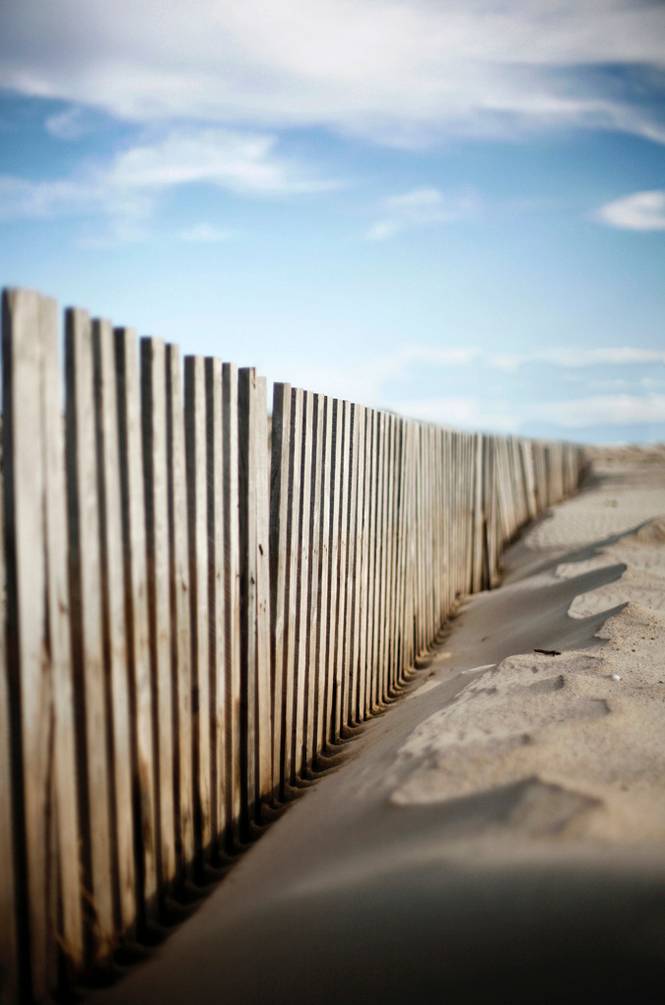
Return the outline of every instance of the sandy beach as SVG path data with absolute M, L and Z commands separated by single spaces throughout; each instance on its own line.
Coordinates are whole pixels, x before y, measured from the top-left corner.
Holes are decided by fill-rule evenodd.
M 343 766 L 320 779 L 243 857 L 197 911 L 151 957 L 112 989 L 93 995 L 95 1001 L 233 1003 L 434 1002 L 662 1001 L 665 955 L 665 448 L 594 450 L 590 474 L 578 495 L 544 515 L 505 554 L 503 586 L 465 601 L 430 667 L 419 672 L 406 697 L 349 744 Z

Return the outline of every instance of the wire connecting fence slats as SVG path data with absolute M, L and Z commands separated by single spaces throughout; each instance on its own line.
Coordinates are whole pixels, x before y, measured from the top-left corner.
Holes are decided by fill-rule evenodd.
M 59 322 L 56 302 L 31 291 L 7 289 L 2 296 L 2 475 L 0 564 L 3 604 L 0 632 L 0 999 L 38 1001 L 110 964 L 117 949 L 154 939 L 154 928 L 273 817 L 275 808 L 308 783 L 360 724 L 389 706 L 430 651 L 462 595 L 497 584 L 502 549 L 524 523 L 576 489 L 585 464 L 583 450 L 571 445 L 455 431 L 277 383 L 269 422 L 265 380 L 252 369 L 193 355 L 181 363 L 178 348 L 69 308 L 64 317 L 64 361 L 59 359 Z

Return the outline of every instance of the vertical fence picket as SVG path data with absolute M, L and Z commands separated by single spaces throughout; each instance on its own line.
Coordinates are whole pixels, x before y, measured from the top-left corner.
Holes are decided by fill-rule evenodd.
M 294 743 L 294 717 L 298 647 L 298 598 L 300 567 L 300 546 L 302 495 L 303 392 L 298 389 L 291 389 L 291 404 L 289 450 L 289 495 L 290 503 L 287 528 L 288 580 L 287 588 L 288 608 L 285 614 L 284 689 L 282 720 L 281 759 L 283 766 L 283 786 L 292 786 L 295 782 Z
M 208 580 L 208 482 L 206 424 L 205 359 L 199 356 L 186 356 L 185 361 L 185 415 L 191 608 L 190 606 L 193 770 L 194 812 L 194 825 L 196 852 L 201 862 L 208 856 L 212 842 L 211 795 L 210 670 L 208 615 L 209 611 Z
M 340 402 L 342 417 L 342 439 L 340 465 L 341 469 L 340 488 L 340 520 L 338 538 L 339 559 L 338 572 L 338 593 L 335 668 L 333 701 L 334 705 L 333 738 L 341 737 L 343 723 L 342 708 L 344 663 L 346 642 L 346 611 L 348 590 L 347 571 L 349 492 L 351 467 L 351 405 L 348 401 Z
M 116 931 L 130 933 L 135 925 L 138 907 L 134 839 L 133 777 L 132 766 L 133 751 L 128 672 L 128 652 L 123 548 L 119 545 L 123 538 L 118 411 L 118 395 L 114 335 L 110 322 L 97 319 L 92 322 L 92 339 L 94 374 L 95 433 L 97 464 L 97 487 L 99 504 L 100 568 L 102 599 L 101 620 L 107 709 L 109 720 L 107 737 L 109 750 L 111 813 L 113 836 L 114 866 L 113 870 Z
M 269 705 L 270 685 L 268 660 L 269 654 L 269 604 L 267 576 L 269 559 L 266 529 L 267 517 L 263 515 L 263 507 L 267 507 L 267 424 L 264 382 L 251 367 L 239 370 L 238 396 L 240 533 L 241 591 L 241 660 L 242 690 L 241 763 L 244 791 L 244 810 L 246 826 L 260 819 L 260 801 L 270 788 L 271 741 L 269 731 L 270 714 Z
M 358 469 L 358 418 L 360 406 L 351 403 L 350 410 L 349 462 L 349 496 L 347 520 L 346 571 L 346 596 L 343 647 L 343 666 L 341 678 L 341 709 L 342 727 L 346 732 L 350 723 L 350 688 L 352 668 L 354 639 L 353 630 L 354 606 L 356 593 L 355 570 L 355 553 L 357 529 Z
M 142 381 L 144 482 L 145 494 L 149 638 L 153 700 L 153 732 L 157 867 L 160 896 L 165 895 L 174 880 L 176 871 L 174 785 L 174 766 L 175 748 L 173 699 L 170 578 L 169 569 L 171 560 L 169 534 L 167 447 L 167 391 L 166 350 L 163 341 L 145 337 L 141 342 L 141 377 Z
M 11 723 L 16 839 L 14 843 L 18 905 L 21 981 L 27 995 L 44 998 L 55 982 L 58 944 L 74 966 L 81 964 L 83 955 L 79 853 L 78 804 L 76 786 L 72 685 L 69 646 L 64 465 L 56 303 L 31 291 L 11 290 L 3 294 L 3 470 L 6 588 L 6 644 Z
M 224 363 L 222 367 L 223 476 L 224 506 L 224 597 L 225 629 L 226 643 L 225 658 L 227 754 L 226 811 L 229 832 L 227 844 L 231 849 L 236 836 L 241 814 L 241 733 L 242 729 L 241 706 L 241 611 L 240 556 L 239 438 L 238 371 L 234 364 Z
M 193 814 L 191 644 L 190 575 L 187 510 L 187 474 L 180 352 L 175 345 L 167 344 L 165 353 L 167 464 L 169 591 L 171 630 L 170 666 L 173 709 L 174 753 L 174 837 L 177 866 L 177 877 L 181 882 L 189 872 L 194 855 L 194 818 Z
M 271 730 L 270 686 L 270 590 L 269 517 L 270 513 L 269 492 L 269 456 L 266 378 L 256 377 L 256 437 L 253 455 L 256 460 L 256 511 L 257 527 L 256 532 L 257 608 L 256 612 L 257 624 L 256 701 L 257 711 L 257 799 L 265 799 L 271 792 L 272 737 Z
M 309 542 L 310 568 L 308 606 L 308 637 L 307 644 L 306 675 L 304 757 L 304 770 L 313 763 L 316 755 L 315 742 L 315 710 L 319 692 L 318 677 L 318 654 L 321 581 L 322 577 L 321 560 L 322 471 L 323 444 L 324 432 L 324 397 L 316 393 L 313 397 L 313 434 L 311 508 L 312 517 Z
M 94 414 L 94 370 L 91 325 L 87 312 L 69 308 L 65 321 L 66 397 L 66 448 L 72 669 L 76 692 L 75 710 L 79 808 L 81 830 L 82 876 L 85 892 L 83 902 L 87 958 L 91 963 L 109 956 L 114 942 L 115 926 L 113 895 L 111 806 L 107 700 L 102 631 L 102 595 L 97 466 Z
M 365 709 L 366 716 L 372 715 L 375 708 L 376 665 L 374 644 L 375 634 L 374 616 L 376 585 L 375 579 L 376 557 L 376 536 L 375 532 L 376 522 L 377 491 L 376 484 L 377 475 L 376 452 L 377 410 L 371 409 L 368 413 L 368 500 L 367 595 L 366 662 Z
M 10 693 L 8 676 L 5 611 L 4 606 L 0 620 L 0 1000 L 10 1003 L 18 998 L 18 978 L 17 887 L 17 877 L 14 850 L 14 839 L 17 822 L 15 815 L 15 788 L 12 776 L 12 742 L 10 726 Z M 0 593 L 6 605 L 7 591 L 5 567 L 4 510 L 0 504 Z
M 349 655 L 349 661 L 347 665 L 348 691 L 346 711 L 348 724 L 353 726 L 358 724 L 358 683 L 360 659 L 360 615 L 362 600 L 362 545 L 364 506 L 365 423 L 366 409 L 362 406 L 356 406 L 355 429 L 355 480 L 353 522 L 354 526 L 351 581 L 352 599 L 350 626 L 351 633 Z
M 328 662 L 328 647 L 330 643 L 330 625 L 329 602 L 332 575 L 331 564 L 330 530 L 331 526 L 331 485 L 333 457 L 333 435 L 332 412 L 333 400 L 329 397 L 322 396 L 321 422 L 321 448 L 320 557 L 320 592 L 316 663 L 317 689 L 315 703 L 314 742 L 314 753 L 316 757 L 323 752 L 326 744 L 327 670 Z
M 141 438 L 140 388 L 138 364 L 138 347 L 135 333 L 130 328 L 118 328 L 114 331 L 118 406 L 119 451 L 127 656 L 132 752 L 133 802 L 135 818 L 135 851 L 140 911 L 143 921 L 156 914 L 157 880 L 156 824 L 154 783 L 153 706 L 149 652 L 146 570 L 145 516 Z
M 334 709 L 335 681 L 338 646 L 338 615 L 340 592 L 339 562 L 340 558 L 340 524 L 342 448 L 343 432 L 343 402 L 333 398 L 329 403 L 331 410 L 331 448 L 332 466 L 330 475 L 331 481 L 329 549 L 330 581 L 328 603 L 328 616 L 326 666 L 326 686 L 324 712 L 323 711 L 324 747 L 333 741 L 335 734 Z
M 306 754 L 305 747 L 305 728 L 308 644 L 310 567 L 310 544 L 312 517 L 311 507 L 312 495 L 312 469 L 314 405 L 314 395 L 310 392 L 303 392 L 303 418 L 301 462 L 300 531 L 298 546 L 297 641 L 296 673 L 294 684 L 293 745 L 293 759 L 295 774 L 300 777 L 304 774 Z
M 220 361 L 209 357 L 205 361 L 207 485 L 208 592 L 208 646 L 210 701 L 210 800 L 211 834 L 215 858 L 223 848 L 227 824 L 227 799 L 226 666 L 225 605 L 224 572 L 225 561 L 224 538 L 224 506 L 223 473 L 224 463 L 222 401 L 222 369 Z
M 293 502 L 290 492 L 291 428 L 291 390 L 288 384 L 275 383 L 273 390 L 271 449 L 270 533 L 271 595 L 272 724 L 273 738 L 272 765 L 272 787 L 275 792 L 279 791 L 282 779 L 282 737 L 285 696 L 285 643 L 290 599 L 289 590 L 290 553 L 288 542 L 288 524 Z

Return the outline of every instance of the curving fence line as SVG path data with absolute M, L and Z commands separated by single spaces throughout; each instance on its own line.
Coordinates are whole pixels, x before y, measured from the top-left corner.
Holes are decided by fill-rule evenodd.
M 268 420 L 265 381 L 252 370 L 193 355 L 181 362 L 178 348 L 69 308 L 65 313 L 63 372 L 57 304 L 33 291 L 6 290 L 2 310 L 2 490 L 0 560 L 4 599 L 0 633 L 0 1001 L 38 1000 L 161 937 L 203 883 L 216 874 L 334 754 L 361 723 L 393 702 L 463 595 L 496 584 L 501 550 L 521 526 L 577 487 L 585 461 L 581 447 L 457 432 L 279 384 Z

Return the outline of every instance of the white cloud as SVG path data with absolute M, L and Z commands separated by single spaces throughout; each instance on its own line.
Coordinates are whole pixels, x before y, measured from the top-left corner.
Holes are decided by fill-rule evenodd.
M 84 112 L 81 106 L 74 106 L 49 116 L 45 121 L 45 129 L 55 138 L 68 141 L 78 139 L 89 131 L 84 119 Z
M 206 223 L 200 223 L 181 231 L 180 238 L 185 241 L 196 243 L 217 243 L 225 241 L 231 236 L 232 232 L 229 230 L 222 229 Z
M 264 195 L 282 195 L 318 192 L 338 186 L 338 182 L 315 178 L 296 162 L 287 160 L 276 152 L 277 140 L 271 135 L 216 129 L 173 131 L 159 141 L 136 146 L 117 155 L 107 175 L 110 185 L 124 189 L 157 190 L 184 184 L 207 183 L 241 194 Z
M 665 423 L 665 394 L 634 395 L 626 394 L 614 394 L 538 403 L 516 400 L 488 400 L 484 397 L 449 396 L 437 398 L 400 401 L 393 404 L 396 410 L 405 416 L 471 430 L 490 430 L 510 433 L 532 428 L 534 423 L 547 423 L 560 428 L 563 434 L 574 429 L 583 430 L 601 426 L 620 427 L 635 425 L 651 425 Z
M 547 350 L 534 350 L 523 353 L 505 353 L 489 354 L 487 358 L 488 365 L 494 368 L 504 370 L 513 370 L 528 364 L 546 364 L 566 368 L 584 368 L 600 366 L 648 365 L 650 364 L 665 365 L 665 350 L 625 346 L 623 347 L 603 347 L 587 349 L 581 348 L 554 348 Z
M 634 193 L 608 203 L 598 209 L 594 215 L 597 220 L 615 228 L 637 231 L 665 231 L 665 190 L 652 190 Z
M 169 189 L 192 184 L 207 184 L 242 196 L 277 197 L 319 192 L 337 186 L 339 182 L 318 178 L 296 160 L 279 154 L 276 139 L 270 135 L 219 129 L 190 129 L 172 130 L 158 139 L 133 146 L 118 153 L 107 163 L 97 162 L 85 164 L 69 177 L 46 181 L 32 181 L 10 176 L 0 176 L 0 218 L 47 218 L 57 216 L 103 216 L 108 222 L 115 240 L 135 240 L 140 238 L 160 196 Z M 106 235 L 96 235 L 88 244 L 108 241 Z
M 444 224 L 465 218 L 473 214 L 479 206 L 479 198 L 473 193 L 469 191 L 445 196 L 439 189 L 432 187 L 421 187 L 385 199 L 382 204 L 382 217 L 369 228 L 365 235 L 367 239 L 375 241 L 385 240 L 405 230 Z
M 528 417 L 552 422 L 564 429 L 645 424 L 665 423 L 665 394 L 631 395 L 627 394 L 592 396 L 568 401 L 541 403 L 528 407 L 525 412 Z
M 664 67 L 665 6 L 645 0 L 523 0 L 449 0 L 445 4 L 426 0 L 275 0 L 268 5 L 262 0 L 191 0 L 185 5 L 160 0 L 117 0 L 113 5 L 70 0 L 45 5 L 42 0 L 5 4 L 0 52 L 0 85 L 25 93 L 89 104 L 129 120 L 190 119 L 221 123 L 259 123 L 270 126 L 322 126 L 395 144 L 421 143 L 445 133 L 506 136 L 530 129 L 578 126 L 623 130 L 665 143 L 663 116 L 640 102 L 639 88 L 603 83 L 602 67 L 624 65 L 639 82 Z
M 407 417 L 460 429 L 494 431 L 505 433 L 517 432 L 520 426 L 519 408 L 515 409 L 502 402 L 489 402 L 482 398 L 459 396 L 440 397 L 397 401 L 393 406 L 397 412 Z

